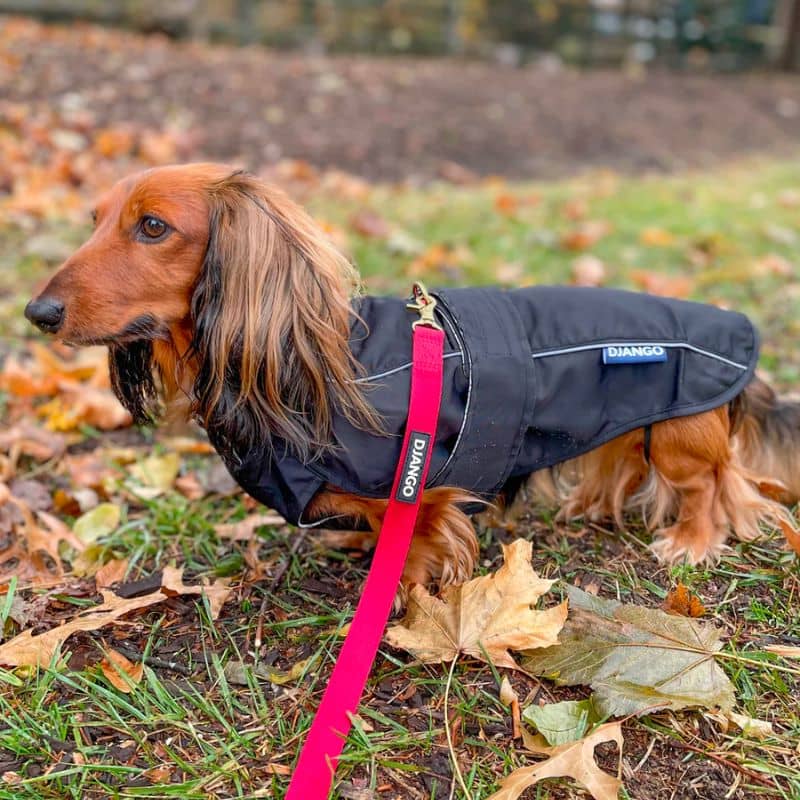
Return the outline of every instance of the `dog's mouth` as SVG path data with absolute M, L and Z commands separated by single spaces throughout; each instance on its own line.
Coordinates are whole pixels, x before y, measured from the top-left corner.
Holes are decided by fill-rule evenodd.
M 96 346 L 100 345 L 109 347 L 125 345 L 144 340 L 150 341 L 167 337 L 167 328 L 153 316 L 149 314 L 144 314 L 136 318 L 121 330 L 113 334 L 101 336 L 66 336 L 62 340 L 65 344 L 74 347 Z

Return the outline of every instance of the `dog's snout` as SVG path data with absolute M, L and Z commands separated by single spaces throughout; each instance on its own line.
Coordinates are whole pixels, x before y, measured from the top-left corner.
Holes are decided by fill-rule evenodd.
M 56 333 L 60 328 L 63 322 L 64 314 L 64 305 L 60 301 L 50 298 L 41 298 L 29 302 L 26 307 L 24 312 L 27 319 L 37 326 L 40 330 L 50 333 Z

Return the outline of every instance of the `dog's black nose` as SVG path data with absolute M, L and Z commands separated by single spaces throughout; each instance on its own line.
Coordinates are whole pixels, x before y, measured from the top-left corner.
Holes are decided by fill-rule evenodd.
M 37 326 L 40 330 L 50 333 L 56 333 L 60 328 L 62 324 L 64 316 L 64 305 L 59 301 L 48 298 L 44 298 L 31 301 L 27 305 L 24 312 L 27 319 Z

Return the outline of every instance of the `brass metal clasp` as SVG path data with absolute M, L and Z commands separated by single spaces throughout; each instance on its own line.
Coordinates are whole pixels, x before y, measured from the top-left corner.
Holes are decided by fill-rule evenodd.
M 436 300 L 427 290 L 423 283 L 418 281 L 413 284 L 412 291 L 412 302 L 407 304 L 407 308 L 411 310 L 415 310 L 420 314 L 420 319 L 412 322 L 412 329 L 419 325 L 425 325 L 441 331 L 442 329 L 441 325 L 436 321 L 434 311 L 437 304 Z

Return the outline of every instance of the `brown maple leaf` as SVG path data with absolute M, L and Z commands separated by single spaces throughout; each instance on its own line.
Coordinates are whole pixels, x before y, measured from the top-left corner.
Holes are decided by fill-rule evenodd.
M 387 630 L 386 639 L 390 645 L 406 650 L 426 664 L 453 660 L 460 652 L 499 666 L 518 668 L 509 650 L 524 650 L 555 645 L 567 614 L 567 602 L 542 611 L 533 608 L 540 597 L 550 589 L 554 581 L 541 579 L 531 568 L 531 543 L 520 539 L 503 548 L 505 564 L 495 573 L 479 577 L 461 585 L 448 587 L 440 599 L 431 595 L 422 586 L 414 586 L 409 596 L 407 613 L 402 621 Z

